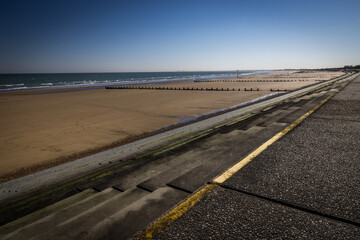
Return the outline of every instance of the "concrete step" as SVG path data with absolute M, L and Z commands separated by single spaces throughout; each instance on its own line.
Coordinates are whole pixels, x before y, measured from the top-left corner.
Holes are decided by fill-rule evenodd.
M 250 137 L 248 136 L 254 135 L 261 131 L 265 127 L 257 126 L 245 127 L 245 129 L 242 125 L 239 129 L 236 125 L 236 128 L 231 129 L 224 131 L 219 132 L 219 134 L 226 134 L 227 137 L 238 136 L 244 135 L 246 137 Z M 217 135 L 212 138 L 218 138 L 218 135 Z
M 184 174 L 171 181 L 167 185 L 187 192 L 192 193 L 209 182 L 211 182 L 214 178 L 239 161 L 257 147 L 282 130 L 287 126 L 287 124 L 281 123 L 272 123 L 266 128 L 261 128 L 261 131 L 256 131 L 256 134 L 245 134 L 246 131 L 237 137 L 235 136 L 229 139 L 225 138 L 230 134 L 223 134 L 222 136 L 218 136 L 220 141 L 224 142 L 223 148 L 219 150 L 218 154 L 210 158 L 210 157 L 201 165 L 192 169 Z M 253 132 L 254 127 L 248 132 Z
M 171 168 L 173 164 L 171 160 L 167 161 L 164 159 L 150 159 L 152 160 L 145 163 L 147 164 L 140 164 L 137 166 L 133 167 L 129 170 L 121 171 L 97 180 L 92 182 L 87 185 L 87 187 L 91 187 L 97 189 L 102 189 L 112 187 L 121 191 L 124 191 L 135 188 L 137 184 L 138 184 L 157 174 L 158 174 Z M 131 178 L 128 178 L 129 174 L 131 174 Z M 133 161 L 138 161 L 137 159 Z
M 149 192 L 148 192 L 138 188 L 121 193 L 114 189 L 107 189 L 103 194 L 99 193 L 96 197 L 87 198 L 74 204 L 66 209 L 60 210 L 43 218 L 42 220 L 19 229 L 16 233 L 7 235 L 5 239 L 83 239 L 81 238 L 73 237 L 100 222 L 108 216 L 131 204 L 149 193 Z M 116 192 L 119 194 L 114 194 Z
M 148 224 L 161 216 L 179 202 L 186 198 L 189 194 L 179 190 L 167 186 L 158 189 L 153 192 L 148 194 L 124 208 L 108 216 L 91 228 L 83 228 L 76 232 L 66 232 L 64 239 L 119 239 L 117 240 L 128 239 L 139 231 L 145 228 Z
M 225 147 L 226 147 L 224 152 L 221 154 L 224 155 L 234 153 L 236 156 L 241 157 L 253 150 L 267 140 L 285 128 L 288 124 L 273 122 L 266 127 L 258 126 L 254 126 L 245 131 L 241 132 L 241 130 L 236 130 L 226 135 L 226 139 L 219 139 L 219 142 L 224 142 L 218 144 Z M 232 138 L 229 137 L 232 136 Z
M 195 192 L 198 189 L 203 186 L 210 180 L 219 173 L 219 170 L 214 168 L 213 164 L 209 163 L 197 167 L 189 171 L 168 183 L 167 185 L 174 188 L 179 189 L 186 192 L 191 193 Z
M 106 200 L 122 193 L 112 188 L 109 188 L 102 192 L 97 192 L 93 194 L 86 196 L 84 194 L 80 196 L 82 197 L 77 196 L 70 199 L 65 199 L 69 203 L 65 208 L 64 205 L 57 209 L 57 203 L 53 205 L 49 206 L 53 210 L 41 218 L 40 218 L 20 227 L 15 231 L 9 234 L 6 239 L 25 239 L 31 236 L 38 236 L 44 232 L 51 230 L 53 232 L 54 226 L 65 220 L 75 216 L 92 207 Z M 37 212 L 33 213 L 37 215 Z
M 251 135 L 255 135 L 264 128 L 256 126 L 245 131 L 237 130 L 227 133 L 223 133 L 217 134 L 208 138 L 204 141 L 192 145 L 190 149 L 178 154 L 174 154 L 170 157 L 164 157 L 151 163 L 154 167 L 145 166 L 140 168 L 132 173 L 131 177 L 127 176 L 122 176 L 121 178 L 113 179 L 112 186 L 121 189 L 129 189 L 138 186 L 149 191 L 153 191 L 159 187 L 164 185 L 177 177 L 213 158 L 221 153 L 222 149 L 227 148 L 232 140 L 242 138 L 245 142 L 249 137 Z
M 271 109 L 267 111 L 263 111 L 258 117 L 257 115 L 247 121 L 246 119 L 244 122 L 240 122 L 239 127 L 237 127 L 237 129 L 242 130 L 247 130 L 252 127 L 256 126 L 267 120 L 271 119 L 274 116 L 282 112 L 284 110 L 273 110 Z
M 146 190 L 152 192 L 159 188 L 164 186 L 169 182 L 178 177 L 199 166 L 200 162 L 195 160 L 194 161 L 183 163 L 159 174 L 137 185 L 138 187 Z
M 0 227 L 0 239 L 9 239 L 19 230 L 36 222 L 41 219 L 53 214 L 62 209 L 64 209 L 81 200 L 85 199 L 89 197 L 97 194 L 98 192 L 92 189 L 89 189 L 84 191 L 67 198 L 63 200 L 46 207 L 31 214 L 25 216 L 7 224 Z
M 276 134 L 278 133 L 289 125 L 286 123 L 281 123 L 275 122 L 266 127 L 255 126 L 250 129 L 243 134 L 236 136 L 235 134 L 233 138 L 228 137 L 228 139 L 220 140 L 224 142 L 224 144 L 218 144 L 224 146 L 224 150 L 217 156 L 216 167 L 225 171 L 230 166 L 231 166 L 239 161 Z M 225 163 L 223 165 L 217 163 Z M 255 129 L 257 131 L 250 131 Z
M 257 125 L 259 126 L 266 127 L 279 120 L 280 119 L 284 118 L 285 116 L 290 115 L 295 111 L 299 110 L 299 107 L 289 107 L 289 108 L 277 111 L 275 112 L 278 114 L 274 114 L 274 115 L 258 124 Z
M 215 174 L 210 170 L 215 166 L 210 162 L 218 163 L 219 155 L 229 151 L 229 144 L 234 141 L 239 142 L 246 142 L 252 136 L 254 136 L 264 129 L 263 127 L 254 126 L 245 131 L 243 130 L 234 130 L 228 133 L 222 133 L 216 134 L 210 137 L 203 142 L 192 148 L 192 150 L 184 155 L 178 156 L 178 158 L 189 158 L 183 161 L 178 165 L 151 178 L 139 184 L 138 187 L 145 189 L 149 191 L 153 191 L 160 187 L 165 185 L 170 182 L 183 175 L 203 175 L 206 183 L 208 176 L 212 176 Z M 199 185 L 194 182 L 194 186 L 201 186 L 205 182 L 199 178 Z M 206 164 L 210 164 L 209 169 L 207 167 L 204 173 L 201 170 Z M 226 166 L 226 161 L 221 163 L 221 165 Z M 194 189 L 190 190 L 183 189 L 191 193 Z M 215 167 L 216 171 L 218 171 L 220 167 Z
M 226 134 L 213 135 L 213 138 L 217 140 L 210 142 L 208 141 L 204 142 L 202 146 L 204 148 L 209 149 L 215 144 L 217 148 L 217 153 L 212 155 L 215 157 L 210 157 L 203 163 L 206 163 L 211 160 L 216 162 L 214 163 L 219 163 L 219 159 L 222 159 L 221 162 L 231 164 L 238 161 L 238 159 L 244 157 L 269 138 L 276 134 L 287 126 L 287 124 L 274 122 L 269 125 L 268 127 L 254 126 L 245 131 L 241 130 L 234 130 Z
M 311 98 L 304 104 L 301 105 L 299 109 L 284 117 L 278 120 L 278 122 L 288 123 L 292 123 L 305 114 L 312 109 L 328 96 L 328 94 L 319 93 Z
M 93 227 L 105 220 L 114 214 L 126 208 L 146 196 L 150 194 L 148 191 L 143 190 L 139 188 L 135 188 L 124 192 L 118 195 L 99 203 L 88 209 L 83 210 L 82 212 L 57 224 L 49 231 L 44 232 L 36 237 L 36 239 L 87 239 L 87 233 L 90 232 Z M 132 224 L 137 225 L 133 221 Z
M 240 129 L 246 130 L 254 126 L 259 126 L 266 127 L 280 119 L 286 116 L 299 109 L 300 102 L 302 104 L 309 100 L 302 100 L 299 102 L 296 102 L 288 103 L 288 106 L 280 108 L 277 110 L 270 110 L 269 113 L 265 113 L 261 116 L 253 120 L 249 123 L 244 126 L 242 126 L 238 129 Z
M 202 153 L 194 149 L 169 156 L 166 156 L 155 160 L 148 164 L 153 167 L 148 166 L 144 166 L 132 172 L 131 174 L 122 176 L 111 181 L 112 186 L 116 188 L 123 189 L 130 189 L 135 187 L 140 184 L 165 172 L 175 169 L 179 169 L 180 173 L 181 174 L 189 169 L 198 165 L 197 161 L 194 159 L 199 159 L 198 156 Z M 151 191 L 151 188 L 146 190 Z
M 308 108 L 308 111 L 315 107 L 317 105 L 331 94 L 331 92 L 325 92 L 327 93 L 321 92 L 320 92 L 315 95 L 314 93 L 313 99 L 312 97 L 311 101 L 304 105 L 304 107 Z
M 290 99 L 285 101 L 286 104 L 282 107 L 280 107 L 280 109 L 284 109 L 285 110 L 291 107 L 297 107 L 298 101 L 295 101 L 294 99 Z
M 224 157 L 232 154 L 233 152 L 236 156 L 240 157 L 250 151 L 255 147 L 248 143 L 253 138 L 258 138 L 258 136 L 261 136 L 261 132 L 265 130 L 266 128 L 258 126 L 254 126 L 246 130 L 234 130 L 228 133 L 222 133 L 216 134 L 202 143 L 198 151 L 203 153 L 198 155 L 202 160 L 202 164 L 206 164 L 212 161 L 218 163 L 220 158 L 225 160 L 221 160 L 223 165 L 232 158 L 224 159 Z

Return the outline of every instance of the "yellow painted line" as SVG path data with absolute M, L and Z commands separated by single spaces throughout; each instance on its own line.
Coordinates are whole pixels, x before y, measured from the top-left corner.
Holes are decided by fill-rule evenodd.
M 194 194 L 175 208 L 157 221 L 143 232 L 139 235 L 136 236 L 132 239 L 151 239 L 156 235 L 162 231 L 164 229 L 172 224 L 173 222 L 184 214 L 191 208 L 199 201 L 204 197 L 211 193 L 217 186 L 213 185 L 208 185 L 203 188 Z
M 212 183 L 199 190 L 190 197 L 183 202 L 158 220 L 141 233 L 133 237 L 133 239 L 151 239 L 163 230 L 169 226 L 176 220 L 184 214 L 203 198 L 208 195 L 219 185 L 228 179 L 272 144 L 283 136 L 290 131 L 301 122 L 324 104 L 337 93 L 343 89 L 347 84 L 346 85 L 329 96 L 324 100 L 316 106 L 283 130 L 277 134 L 251 153 L 246 157 L 215 179 Z

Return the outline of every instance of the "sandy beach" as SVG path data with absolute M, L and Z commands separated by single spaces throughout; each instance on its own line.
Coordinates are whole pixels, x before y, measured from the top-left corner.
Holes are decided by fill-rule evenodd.
M 110 90 L 102 89 L 44 94 L 36 94 L 36 92 L 16 92 L 0 94 L 0 158 L 0 175 L 5 179 L 10 176 L 23 175 L 35 170 L 38 165 L 49 166 L 73 159 L 89 151 L 96 152 L 106 146 L 121 144 L 121 141 L 130 137 L 153 131 L 168 125 L 177 123 L 183 119 L 230 107 L 271 94 L 270 89 L 285 89 L 292 90 L 316 83 L 317 80 L 327 80 L 343 73 L 337 72 L 297 73 L 293 71 L 290 75 L 276 74 L 239 78 L 243 80 L 255 80 L 251 82 L 238 82 L 234 81 L 204 82 L 183 82 L 166 84 L 165 86 L 210 88 L 259 88 L 261 91 L 241 91 L 237 92 L 215 91 L 181 91 L 128 89 Z M 309 81 L 277 82 L 260 82 L 265 79 L 285 79 L 302 80 L 306 79 Z

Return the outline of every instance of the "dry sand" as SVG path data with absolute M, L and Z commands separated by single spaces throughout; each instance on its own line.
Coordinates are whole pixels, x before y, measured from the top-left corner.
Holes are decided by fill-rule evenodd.
M 263 91 L 253 92 L 176 91 L 156 90 L 107 90 L 103 89 L 35 95 L 31 92 L 0 93 L 0 175 L 39 164 L 49 162 L 93 149 L 98 149 L 129 137 L 152 131 L 178 122 L 183 118 L 195 116 L 226 108 L 270 94 L 269 88 L 292 89 L 315 83 L 313 80 L 306 82 L 285 82 L 281 83 L 275 82 L 263 83 L 250 82 L 242 83 L 235 82 L 191 83 L 173 83 L 165 86 L 204 87 L 217 87 L 221 88 L 248 87 L 259 88 Z M 330 72 L 326 78 L 321 77 L 322 80 L 332 78 Z

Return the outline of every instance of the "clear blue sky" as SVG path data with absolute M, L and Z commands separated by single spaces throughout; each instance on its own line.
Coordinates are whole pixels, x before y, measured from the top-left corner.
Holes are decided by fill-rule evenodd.
M 99 1 L 83 0 L 0 0 L 0 72 L 94 72 L 212 70 L 302 68 L 332 67 L 350 64 L 360 64 L 360 0 L 321 1 L 295 0 L 280 1 L 274 0 L 221 0 L 187 1 L 157 0 Z

